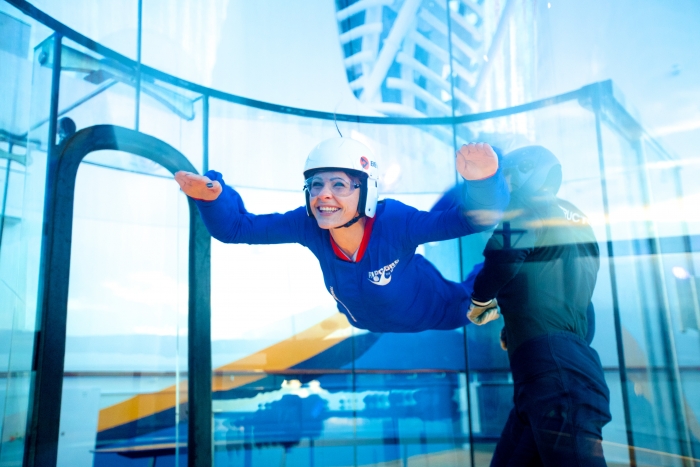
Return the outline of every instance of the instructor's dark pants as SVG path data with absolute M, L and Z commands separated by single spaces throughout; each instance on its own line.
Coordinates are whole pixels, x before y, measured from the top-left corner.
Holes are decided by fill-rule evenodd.
M 603 426 L 611 420 L 609 409 L 609 394 L 598 355 L 584 340 L 570 332 L 557 332 L 530 340 L 518 347 L 510 358 L 514 384 L 514 408 L 510 414 L 491 462 L 492 467 L 549 466 L 553 467 L 568 466 L 606 466 L 601 445 Z

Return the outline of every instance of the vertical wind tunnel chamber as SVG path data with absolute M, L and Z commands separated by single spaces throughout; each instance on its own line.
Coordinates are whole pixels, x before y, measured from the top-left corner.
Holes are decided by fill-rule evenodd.
M 124 467 L 205 465 L 286 466 L 489 465 L 513 402 L 513 376 L 499 340 L 503 319 L 485 326 L 416 333 L 374 333 L 351 326 L 325 288 L 317 259 L 299 244 L 259 245 L 223 244 L 209 237 L 193 202 L 177 189 L 173 172 L 217 170 L 240 194 L 249 213 L 288 212 L 304 204 L 302 169 L 306 155 L 318 142 L 341 134 L 370 146 L 379 161 L 380 195 L 427 211 L 461 178 L 455 169 L 455 153 L 464 143 L 487 142 L 503 154 L 528 145 L 545 146 L 562 162 L 562 183 L 557 196 L 575 205 L 595 235 L 601 258 L 593 298 L 595 334 L 591 346 L 600 354 L 613 420 L 604 427 L 602 449 L 608 465 L 692 466 L 700 461 L 700 364 L 700 220 L 697 216 L 699 117 L 687 102 L 698 93 L 699 71 L 678 43 L 693 43 L 697 34 L 672 6 L 592 3 L 587 6 L 516 0 L 310 0 L 302 5 L 270 0 L 259 3 L 212 0 L 200 5 L 183 2 L 120 0 L 112 2 L 0 1 L 0 465 Z M 492 231 L 422 245 L 416 249 L 450 281 L 462 282 L 479 266 Z M 620 34 L 635 35 L 621 20 L 618 32 L 593 31 L 591 24 L 629 18 L 638 9 L 641 23 L 655 33 L 657 50 L 674 50 L 675 63 L 637 64 Z

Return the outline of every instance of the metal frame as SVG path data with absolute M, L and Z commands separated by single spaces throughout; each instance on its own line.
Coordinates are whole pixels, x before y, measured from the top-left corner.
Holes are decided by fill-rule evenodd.
M 470 370 L 468 336 L 469 329 L 468 326 L 463 326 L 462 330 L 463 338 L 463 349 L 465 365 L 465 385 L 464 389 L 466 397 L 467 409 L 467 421 L 469 429 L 468 437 L 469 443 L 470 466 L 475 466 L 475 456 L 474 429 L 472 407 L 470 377 L 471 373 Z M 457 135 L 458 130 L 457 125 L 454 121 L 456 114 L 456 103 L 454 98 L 454 94 L 455 85 L 454 58 L 452 50 L 452 17 L 449 6 L 446 10 L 447 35 L 449 59 L 450 92 L 453 97 L 450 103 L 452 123 L 452 142 L 454 150 L 458 149 Z M 458 268 L 460 280 L 465 279 L 463 244 L 462 240 L 458 238 L 457 243 L 459 258 Z M 459 174 L 455 173 L 455 182 L 458 183 L 460 178 Z M 479 82 L 475 87 L 475 93 L 479 86 Z M 509 6 L 513 1 L 508 1 Z
M 625 357 L 622 334 L 622 327 L 617 286 L 616 287 L 617 278 L 613 246 L 612 233 L 610 224 L 606 222 L 606 247 L 611 285 L 612 303 L 619 371 L 620 377 L 629 458 L 631 467 L 637 466 L 634 446 L 634 440 L 631 420 L 627 368 Z M 604 147 L 602 138 L 601 117 L 602 94 L 600 88 L 592 96 L 592 105 L 595 117 L 596 142 L 598 155 L 599 167 L 601 175 L 601 186 L 604 215 L 609 219 L 609 206 L 607 180 L 605 173 Z
M 134 129 L 139 132 L 140 122 L 140 110 L 141 88 L 141 74 L 142 42 L 142 28 L 143 6 L 143 0 L 138 0 L 137 27 L 137 57 L 135 73 L 135 120 Z
M 79 165 L 85 156 L 94 151 L 103 150 L 119 150 L 147 158 L 161 165 L 172 173 L 182 170 L 197 172 L 185 156 L 167 144 L 153 137 L 125 128 L 109 125 L 98 125 L 81 130 L 50 152 L 44 219 L 44 237 L 40 288 L 41 324 L 35 353 L 36 371 L 32 408 L 29 420 L 29 436 L 25 449 L 25 466 L 40 467 L 56 465 L 57 460 L 64 365 L 74 199 L 76 178 Z M 191 466 L 212 465 L 212 392 L 210 278 L 210 258 L 211 238 L 200 217 L 193 200 L 188 198 L 190 217 L 189 253 L 188 346 L 188 461 Z
M 67 38 L 105 57 L 115 61 L 135 76 L 139 73 L 187 90 L 224 101 L 272 112 L 316 119 L 345 121 L 349 122 L 394 125 L 400 124 L 422 126 L 447 126 L 477 121 L 520 113 L 572 100 L 587 98 L 589 94 L 588 85 L 578 90 L 516 106 L 487 112 L 448 117 L 413 118 L 407 117 L 380 117 L 346 114 L 339 114 L 280 105 L 231 94 L 207 87 L 176 77 L 142 64 L 84 36 L 40 10 L 25 0 L 4 0 L 25 14 Z
M 3 235 L 6 218 L 5 214 L 7 205 L 7 198 L 9 190 L 11 168 L 13 162 L 19 163 L 24 165 L 23 158 L 20 156 L 12 154 L 13 148 L 13 144 L 9 143 L 9 151 L 6 153 L 0 150 L 0 159 L 4 159 L 7 161 L 3 178 L 2 202 L 0 204 L 0 246 L 2 245 Z
M 37 303 L 41 304 L 38 313 L 38 327 L 46 330 L 37 332 L 32 367 L 35 376 L 32 382 L 33 396 L 28 415 L 28 441 L 25 445 L 24 465 L 56 465 L 60 418 L 60 396 L 62 385 L 65 347 L 66 319 L 62 320 L 55 311 L 48 312 L 53 299 L 63 304 L 67 311 L 68 286 L 66 273 L 66 284 L 63 290 L 59 289 L 54 291 L 64 295 L 63 300 L 55 294 L 46 293 L 53 285 L 49 277 L 40 277 L 38 291 Z M 55 145 L 57 134 L 58 100 L 60 85 L 60 69 L 62 46 L 62 35 L 55 33 L 53 39 L 53 56 L 48 141 L 49 146 L 44 211 L 44 225 L 42 243 L 40 271 L 50 269 L 51 251 L 55 239 L 51 224 L 45 221 L 52 218 L 54 208 L 51 204 L 51 194 L 55 189 L 56 177 L 51 175 L 56 172 L 57 151 Z M 58 393 L 54 393 L 55 381 L 59 381 Z M 69 264 L 71 251 L 68 251 L 67 260 L 63 263 Z M 39 349 L 48 349 L 52 351 L 42 353 Z M 55 449 L 51 447 L 55 439 Z
M 647 321 L 659 323 L 661 350 L 668 379 L 671 410 L 675 427 L 678 435 L 678 451 L 683 458 L 683 464 L 689 466 L 692 453 L 688 428 L 687 415 L 684 409 L 682 383 L 679 371 L 677 352 L 673 330 L 664 271 L 660 256 L 664 253 L 661 240 L 656 233 L 655 225 L 650 225 L 654 237 L 647 239 L 652 269 L 652 280 L 655 293 L 660 301 L 658 317 L 648 316 L 649 310 L 645 309 Z M 616 98 L 612 80 L 594 84 L 588 103 L 594 113 L 604 209 L 605 216 L 609 218 L 609 201 L 604 156 L 604 147 L 602 129 L 603 122 L 607 123 L 615 133 L 625 139 L 636 153 L 637 162 L 641 167 L 646 161 L 642 143 L 643 137 L 662 154 L 669 156 L 645 131 L 641 126 L 625 109 Z M 613 298 L 613 310 L 620 376 L 622 385 L 622 394 L 631 467 L 637 466 L 633 432 L 633 427 L 629 391 L 633 390 L 629 383 L 622 334 L 622 323 L 617 292 L 617 278 L 614 261 L 615 257 L 615 247 L 619 247 L 623 243 L 634 243 L 634 241 L 613 241 L 610 224 L 606 223 L 606 239 Z M 650 183 L 647 170 L 640 170 L 638 177 L 644 203 L 648 204 L 650 200 Z M 683 235 L 683 239 L 687 242 L 687 235 Z M 681 195 L 680 186 L 676 185 Z M 687 228 L 683 222 L 685 233 Z

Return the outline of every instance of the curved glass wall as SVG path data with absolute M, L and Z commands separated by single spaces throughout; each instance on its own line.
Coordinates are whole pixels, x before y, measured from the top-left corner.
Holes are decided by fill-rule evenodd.
M 600 355 L 611 398 L 612 421 L 603 429 L 603 448 L 608 465 L 693 465 L 700 456 L 699 309 L 696 270 L 698 239 L 696 159 L 685 151 L 693 135 L 668 139 L 678 156 L 646 131 L 611 81 L 587 80 L 562 89 L 546 80 L 557 74 L 535 66 L 548 58 L 561 63 L 562 45 L 535 42 L 543 33 L 553 37 L 576 8 L 556 4 L 476 1 L 318 2 L 309 7 L 310 18 L 271 4 L 278 14 L 232 2 L 211 2 L 202 9 L 170 2 L 125 1 L 107 7 L 84 1 L 78 14 L 61 2 L 0 2 L 3 31 L 12 31 L 12 40 L 1 41 L 0 190 L 0 465 L 35 465 L 42 449 L 54 452 L 57 465 L 186 465 L 209 450 L 215 465 L 268 466 L 488 465 L 512 405 L 513 383 L 507 356 L 499 347 L 500 321 L 487 326 L 413 334 L 371 333 L 351 327 L 327 292 L 315 257 L 298 245 L 249 246 L 211 242 L 211 360 L 201 364 L 211 369 L 211 445 L 203 447 L 189 437 L 197 430 L 188 411 L 192 364 L 203 351 L 190 343 L 187 258 L 189 214 L 168 170 L 126 150 L 92 151 L 79 166 L 75 196 L 62 378 L 53 382 L 61 395 L 55 425 L 56 443 L 37 444 L 37 397 L 45 369 L 41 355 L 45 257 L 45 200 L 52 200 L 50 157 L 80 129 L 111 124 L 152 136 L 184 155 L 199 173 L 216 168 L 239 191 L 251 213 L 284 212 L 304 204 L 300 168 L 310 148 L 339 132 L 369 145 L 381 159 L 381 195 L 427 211 L 457 179 L 453 153 L 466 141 L 485 141 L 505 152 L 530 144 L 544 145 L 561 159 L 564 180 L 559 195 L 587 214 L 602 254 L 593 300 L 596 331 L 592 346 Z M 462 281 L 480 262 L 490 232 L 418 248 L 449 280 Z M 255 25 L 273 30 L 267 43 L 241 42 Z M 298 50 L 280 49 L 294 33 L 301 41 Z M 322 25 L 316 37 L 304 32 L 310 20 Z M 274 58 L 258 61 L 265 73 L 250 69 L 263 54 Z M 314 42 L 312 38 L 333 38 L 340 43 Z M 226 62 L 211 50 L 235 57 Z M 309 49 L 319 54 L 305 62 Z

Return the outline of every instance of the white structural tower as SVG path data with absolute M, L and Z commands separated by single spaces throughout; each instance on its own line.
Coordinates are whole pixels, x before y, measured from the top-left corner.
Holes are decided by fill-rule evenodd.
M 340 40 L 345 59 L 345 66 L 350 87 L 358 98 L 369 107 L 386 115 L 416 117 L 446 116 L 472 113 L 478 110 L 474 93 L 479 85 L 480 73 L 488 59 L 485 49 L 491 41 L 491 37 L 485 38 L 484 25 L 484 0 L 336 0 Z

